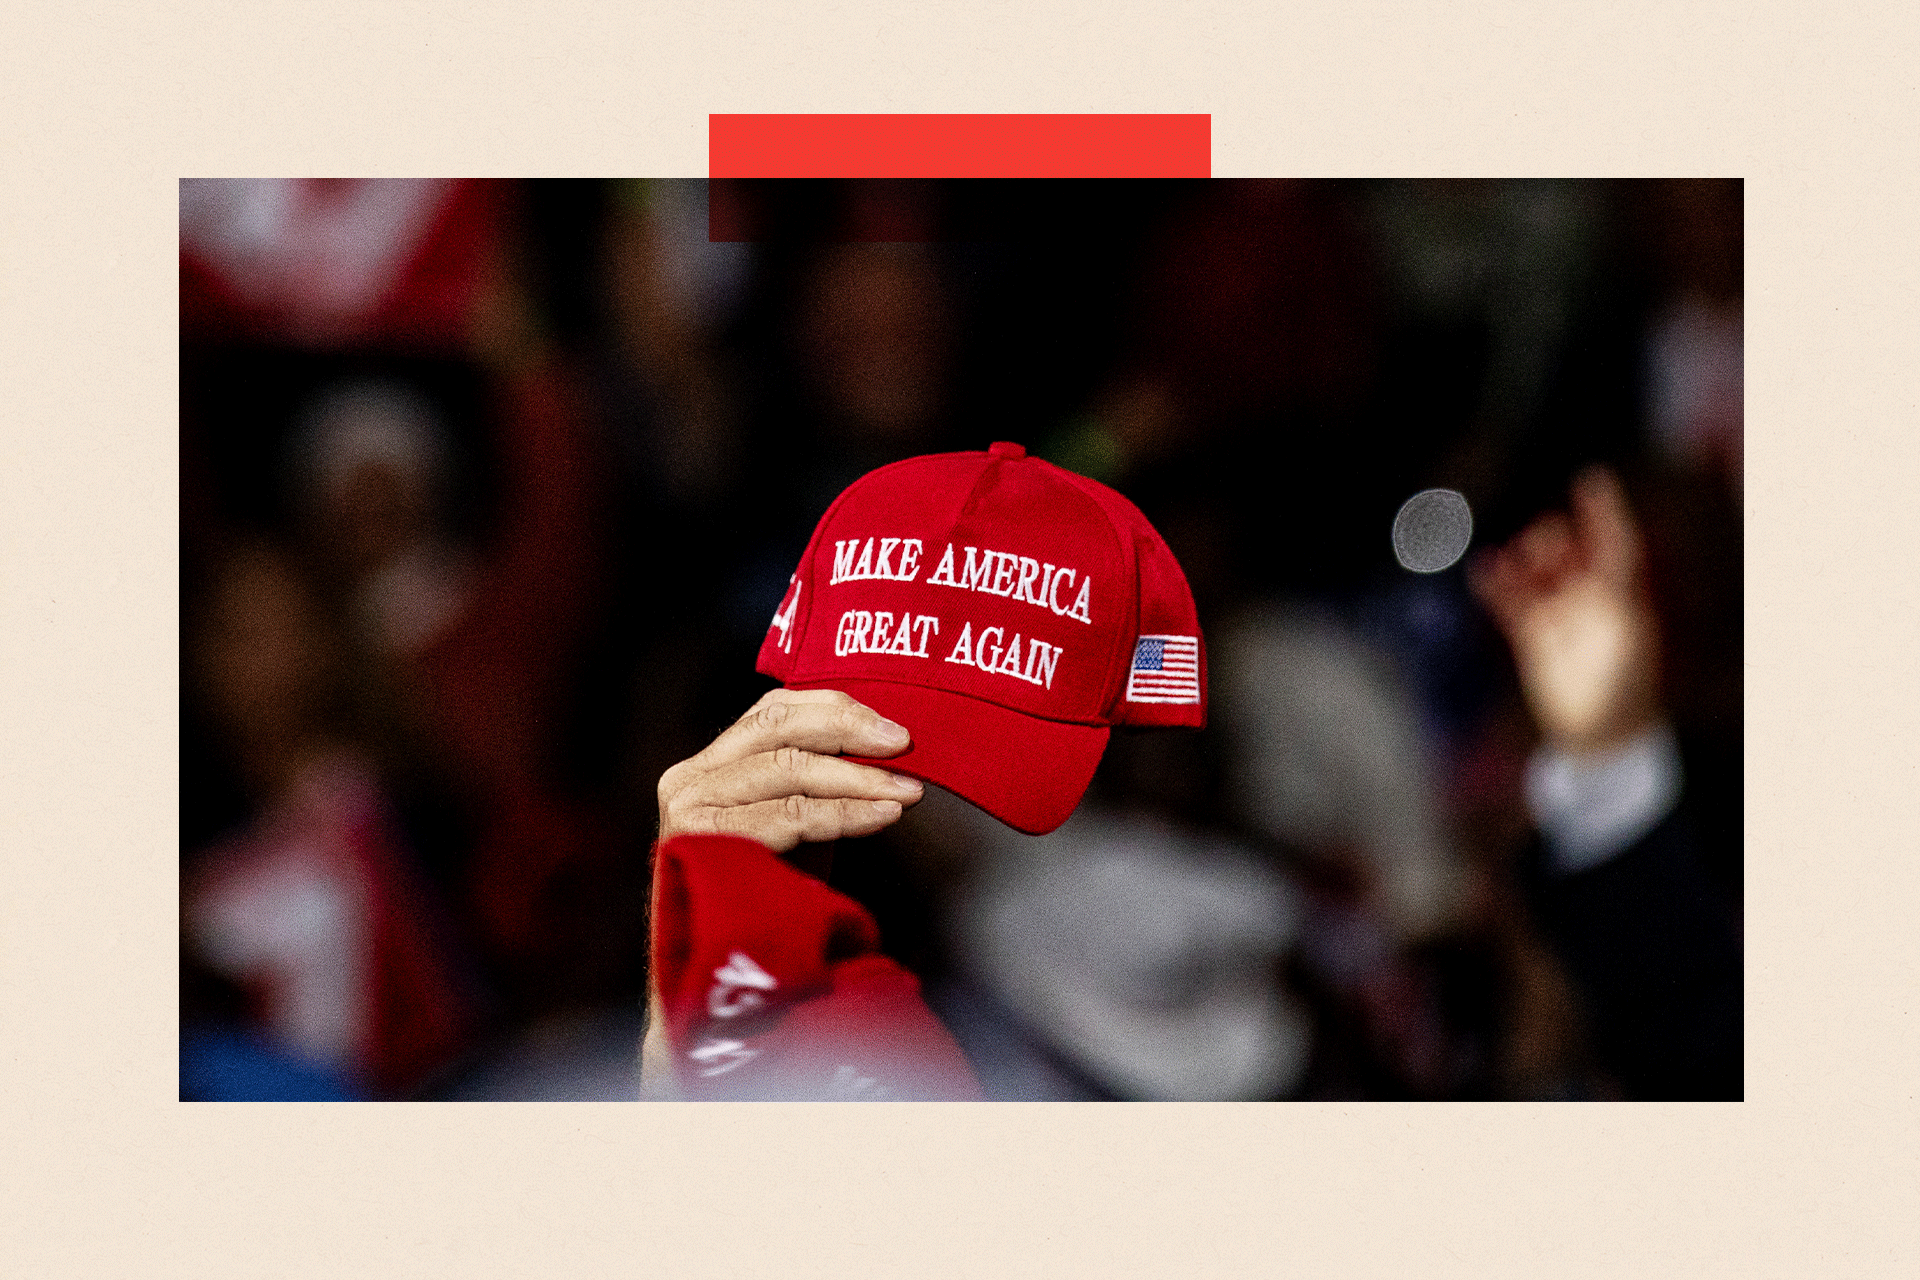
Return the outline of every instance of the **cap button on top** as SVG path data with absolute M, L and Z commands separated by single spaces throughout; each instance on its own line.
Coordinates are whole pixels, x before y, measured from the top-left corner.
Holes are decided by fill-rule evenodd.
M 1027 451 L 1023 446 L 1017 443 L 1003 441 L 993 443 L 988 450 L 989 454 L 994 457 L 1008 459 L 1020 459 L 1026 457 Z

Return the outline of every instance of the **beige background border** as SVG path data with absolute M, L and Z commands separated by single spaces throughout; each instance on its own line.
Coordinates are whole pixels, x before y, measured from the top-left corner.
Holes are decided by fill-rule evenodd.
M 1914 20 L 1885 0 L 1842 12 L 1745 4 L 1459 5 L 1058 3 L 787 6 L 592 4 L 333 3 L 306 9 L 197 1 L 150 7 L 33 1 L 0 17 L 0 352 L 0 1205 L 0 1271 L 29 1277 L 1130 1276 L 1818 1277 L 1920 1274 L 1913 951 L 1916 574 L 1909 561 L 1915 481 Z M 704 114 L 716 110 L 1209 110 L 1219 175 L 1652 174 L 1745 176 L 1749 231 L 1749 1102 L 1714 1106 L 723 1108 L 563 1105 L 186 1107 L 174 1102 L 177 605 L 175 179 L 226 174 L 689 175 L 704 172 Z

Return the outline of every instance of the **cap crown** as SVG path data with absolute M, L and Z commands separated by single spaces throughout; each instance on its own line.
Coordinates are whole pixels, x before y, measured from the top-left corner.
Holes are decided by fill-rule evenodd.
M 758 668 L 792 686 L 875 679 L 944 690 L 1038 718 L 1082 725 L 1155 724 L 1199 726 L 1204 720 L 1204 655 L 1188 586 L 1166 545 L 1132 504 L 1110 489 L 1026 454 L 1018 445 L 998 444 L 988 451 L 924 456 L 882 467 L 849 486 L 822 518 L 762 646 Z

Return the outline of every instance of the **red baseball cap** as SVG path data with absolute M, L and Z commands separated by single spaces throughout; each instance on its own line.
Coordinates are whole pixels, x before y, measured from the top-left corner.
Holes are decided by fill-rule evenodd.
M 760 651 L 757 668 L 792 688 L 836 688 L 909 729 L 914 742 L 905 754 L 873 763 L 947 788 L 1021 831 L 1040 835 L 1062 824 L 1086 792 L 1114 724 L 1203 727 L 1206 702 L 1205 652 L 1189 587 L 1166 543 L 1131 502 L 1105 486 L 1028 455 L 1022 445 L 1001 442 L 986 450 L 915 457 L 871 471 L 840 494 L 818 524 Z

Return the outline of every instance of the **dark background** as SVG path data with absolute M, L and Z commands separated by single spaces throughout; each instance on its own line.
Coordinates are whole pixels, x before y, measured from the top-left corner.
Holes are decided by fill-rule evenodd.
M 1668 390 L 1689 366 L 1688 314 L 1740 323 L 1742 194 L 1739 182 L 751 182 L 532 181 L 450 184 L 379 286 L 319 320 L 295 249 L 300 223 L 246 249 L 209 249 L 183 195 L 181 414 L 183 609 L 181 840 L 184 882 L 275 810 L 272 732 L 351 749 L 377 781 L 422 919 L 457 997 L 447 1032 L 383 1076 L 349 1082 L 372 1096 L 454 1096 L 555 1026 L 624 1029 L 644 987 L 646 856 L 659 771 L 697 750 L 768 687 L 753 657 L 814 522 L 844 484 L 884 461 L 1005 439 L 1119 488 L 1155 521 L 1189 574 L 1204 626 L 1259 601 L 1308 601 L 1342 619 L 1405 671 L 1439 760 L 1448 818 L 1467 857 L 1500 887 L 1528 837 L 1516 779 L 1531 738 L 1504 648 L 1455 569 L 1420 577 L 1398 567 L 1387 534 L 1400 503 L 1430 485 L 1458 488 L 1473 506 L 1476 548 L 1499 542 L 1563 499 L 1574 471 L 1598 460 L 1621 473 L 1646 536 L 1664 632 L 1667 706 L 1684 744 L 1705 862 L 1736 901 L 1740 877 L 1741 619 L 1739 405 L 1689 409 Z M 435 421 L 442 463 L 430 512 L 409 525 L 468 566 L 465 611 L 423 649 L 397 655 L 355 633 L 353 556 L 338 545 L 351 507 L 320 514 L 290 454 L 320 397 L 367 378 L 412 389 Z M 1516 998 L 1526 920 L 1499 895 L 1422 956 L 1445 1025 L 1481 1057 L 1423 1095 L 1334 1011 L 1323 1011 L 1322 1043 L 1354 1045 L 1328 1073 L 1342 1096 L 1531 1096 L 1498 1049 L 1557 1012 Z M 296 631 L 312 706 L 271 732 L 223 699 L 221 600 L 239 561 L 257 554 L 289 569 L 313 604 Z M 1094 789 L 1200 828 L 1231 829 L 1213 735 L 1118 737 Z M 934 897 L 883 845 L 841 850 L 835 879 L 877 910 L 890 949 L 930 974 L 941 967 Z M 222 977 L 183 940 L 183 1027 L 265 1024 L 259 994 Z M 1573 1050 L 1555 1078 L 1588 1078 Z M 355 193 L 315 189 L 314 208 Z

